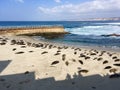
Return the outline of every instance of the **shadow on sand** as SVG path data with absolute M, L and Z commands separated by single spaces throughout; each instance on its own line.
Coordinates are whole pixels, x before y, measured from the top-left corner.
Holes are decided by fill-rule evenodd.
M 120 90 L 120 78 L 109 78 L 109 75 L 102 77 L 99 75 L 95 75 L 83 77 L 82 75 L 76 75 L 75 73 L 72 77 L 74 78 L 71 78 L 71 75 L 67 74 L 65 80 L 56 81 L 54 77 L 52 77 L 41 79 L 36 80 L 35 77 L 35 73 L 33 72 L 30 72 L 26 73 L 17 74 L 9 75 L 0 75 L 0 90 Z M 0 65 L 7 66 L 9 62 L 9 61 L 7 62 L 0 62 Z M 1 70 L 5 69 L 5 66 L 4 68 L 0 69 Z
M 0 61 L 0 73 L 6 68 L 11 61 L 9 60 L 5 60 L 7 61 Z

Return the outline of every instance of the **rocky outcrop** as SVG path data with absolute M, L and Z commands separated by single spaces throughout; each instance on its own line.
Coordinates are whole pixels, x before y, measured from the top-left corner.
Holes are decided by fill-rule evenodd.
M 109 34 L 107 35 L 103 35 L 101 36 L 110 37 L 111 36 L 120 37 L 120 34 Z

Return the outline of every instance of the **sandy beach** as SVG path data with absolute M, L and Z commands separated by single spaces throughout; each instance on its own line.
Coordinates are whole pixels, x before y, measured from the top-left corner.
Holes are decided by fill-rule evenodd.
M 115 52 L 103 50 L 99 50 L 93 49 L 72 47 L 60 45 L 56 45 L 42 41 L 40 41 L 34 40 L 26 37 L 8 36 L 0 36 L 0 90 L 53 90 L 120 90 L 120 84 L 119 86 L 120 80 L 120 52 Z

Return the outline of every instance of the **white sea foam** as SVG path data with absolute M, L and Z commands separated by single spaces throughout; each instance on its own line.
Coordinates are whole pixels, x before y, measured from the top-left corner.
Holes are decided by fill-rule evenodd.
M 101 24 L 112 25 L 120 25 L 120 22 L 115 22 L 113 23 L 95 23 L 97 24 Z
M 106 25 L 102 25 L 104 26 L 85 26 L 77 28 L 66 28 L 65 30 L 73 34 L 84 35 L 106 35 L 116 33 L 116 34 L 120 34 L 120 27 L 118 26 Z

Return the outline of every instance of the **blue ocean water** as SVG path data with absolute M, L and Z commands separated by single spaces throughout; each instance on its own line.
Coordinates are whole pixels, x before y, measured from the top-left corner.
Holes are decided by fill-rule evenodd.
M 90 46 L 88 45 L 94 46 L 98 46 L 115 47 L 119 47 L 120 49 L 120 37 L 105 37 L 100 35 L 106 35 L 115 33 L 116 34 L 120 34 L 120 21 L 1 21 L 0 24 L 0 28 L 8 27 L 25 26 L 34 26 L 51 25 L 49 26 L 53 25 L 57 25 L 64 26 L 65 30 L 71 33 L 72 34 L 68 34 L 58 38 L 50 39 L 43 39 L 45 40 L 55 42 L 63 43 L 68 44 L 77 45 Z M 39 36 L 36 38 L 40 38 Z

